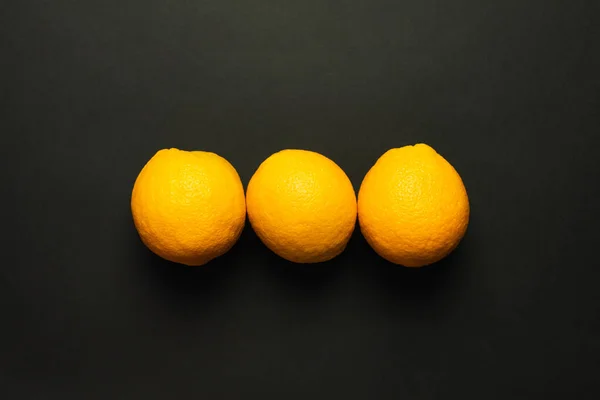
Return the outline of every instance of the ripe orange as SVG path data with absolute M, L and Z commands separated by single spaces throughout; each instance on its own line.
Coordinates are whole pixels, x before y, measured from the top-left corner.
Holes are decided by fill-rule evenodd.
M 302 150 L 284 150 L 272 155 L 262 163 L 249 182 L 246 199 L 249 219 L 253 228 L 263 243 L 275 253 L 290 261 L 300 263 L 313 263 L 326 261 L 332 259 L 343 251 L 355 227 L 357 206 L 355 192 L 349 179 L 340 167 L 325 156 L 314 152 Z
M 364 178 L 358 196 L 358 215 L 361 232 L 374 250 L 382 257 L 394 263 L 410 267 L 418 267 L 433 263 L 445 257 L 457 246 L 467 230 L 470 211 L 468 196 L 460 176 L 452 166 L 432 148 L 424 143 L 390 150 L 381 156 Z
M 228 251 L 235 243 L 241 234 L 245 221 L 245 203 L 243 186 L 235 169 L 227 160 L 213 153 L 200 151 L 183 151 L 176 149 L 165 149 L 156 153 L 143 168 L 136 180 L 131 197 L 131 206 L 134 222 L 142 241 L 151 251 L 164 258 L 174 262 L 192 266 L 202 265 Z

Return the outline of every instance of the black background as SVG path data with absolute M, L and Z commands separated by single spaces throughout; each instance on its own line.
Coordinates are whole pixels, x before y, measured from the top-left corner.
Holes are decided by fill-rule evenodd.
M 4 399 L 163 399 L 167 398 L 244 399 L 426 399 L 471 396 L 475 398 L 600 398 L 600 269 L 598 259 L 600 106 L 598 2 L 592 1 L 457 0 L 249 1 L 218 0 L 3 1 L 0 6 L 2 181 L 2 257 L 0 273 L 0 397 Z M 455 166 L 466 184 L 472 207 L 470 226 L 464 241 L 450 257 L 434 266 L 416 271 L 394 266 L 377 257 L 357 231 L 345 252 L 333 261 L 309 268 L 288 263 L 268 252 L 248 226 L 232 251 L 204 268 L 186 268 L 163 261 L 144 248 L 134 229 L 129 208 L 130 193 L 138 171 L 157 150 L 167 147 L 213 151 L 227 158 L 237 169 L 245 185 L 262 160 L 283 148 L 306 148 L 325 154 L 344 168 L 357 190 L 366 171 L 386 149 L 419 142 L 427 142 Z

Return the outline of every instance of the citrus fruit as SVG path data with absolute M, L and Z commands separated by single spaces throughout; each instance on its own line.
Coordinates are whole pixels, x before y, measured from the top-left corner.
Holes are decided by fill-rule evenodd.
M 249 219 L 253 228 L 263 243 L 276 254 L 290 261 L 298 263 L 314 263 L 330 260 L 342 252 L 351 236 L 355 226 L 357 209 L 355 192 L 349 179 L 340 167 L 331 160 L 321 154 L 304 150 L 283 150 L 268 157 L 259 167 L 249 182 L 246 199 Z
M 390 150 L 383 154 L 365 176 L 360 188 L 358 198 L 358 214 L 360 229 L 370 246 L 381 256 L 391 262 L 409 267 L 418 267 L 434 263 L 448 255 L 458 244 L 466 232 L 470 210 L 467 193 L 461 178 L 454 168 L 432 148 L 424 143 Z
M 142 241 L 150 250 L 163 258 L 174 262 L 192 266 L 202 265 L 228 251 L 235 243 L 241 234 L 245 221 L 245 202 L 243 186 L 235 169 L 227 160 L 213 153 L 200 151 L 184 151 L 176 149 L 164 149 L 157 152 L 145 165 L 136 180 L 131 197 L 131 206 L 134 223 Z

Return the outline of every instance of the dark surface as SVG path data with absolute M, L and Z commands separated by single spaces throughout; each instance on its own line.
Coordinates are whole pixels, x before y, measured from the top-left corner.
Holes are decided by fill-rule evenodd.
M 479 399 L 538 398 L 600 399 L 599 135 L 600 81 L 598 10 L 597 1 L 326 1 L 157 1 L 7 1 L 0 4 L 1 87 L 2 260 L 0 270 L 0 399 L 242 399 L 443 399 L 468 396 Z M 162 261 L 143 246 L 134 230 L 129 207 L 130 192 L 140 167 L 161 147 L 217 151 L 237 168 L 245 185 L 263 158 L 282 148 L 307 148 L 329 156 L 347 172 L 356 189 L 373 162 L 387 149 L 417 142 L 429 143 L 456 167 L 467 186 L 472 208 L 469 232 L 456 252 L 435 266 L 417 271 L 392 266 L 378 257 L 357 232 L 344 254 L 331 262 L 310 268 L 288 264 L 268 251 L 248 227 L 232 251 L 205 268 L 185 268 Z

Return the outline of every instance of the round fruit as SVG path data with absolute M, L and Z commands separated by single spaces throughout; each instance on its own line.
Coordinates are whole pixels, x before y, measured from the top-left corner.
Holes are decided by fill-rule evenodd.
M 263 243 L 276 254 L 290 261 L 298 263 L 314 263 L 330 260 L 342 252 L 351 236 L 355 226 L 357 209 L 355 192 L 349 179 L 340 167 L 325 156 L 314 152 L 302 150 L 284 150 L 270 156 L 262 163 L 249 182 L 246 199 L 249 219 L 253 228 Z
M 443 157 L 425 143 L 390 150 L 381 156 L 364 178 L 358 196 L 358 215 L 361 232 L 374 250 L 381 256 L 391 262 L 409 267 L 419 267 L 437 262 L 449 254 L 458 244 L 466 232 L 470 211 L 467 193 L 459 174 Z
M 243 186 L 235 169 L 227 160 L 213 153 L 200 151 L 189 152 L 176 149 L 165 149 L 157 152 L 144 167 L 137 178 L 132 192 L 131 205 L 134 222 L 142 241 L 151 251 L 170 261 L 192 266 L 202 265 L 228 251 L 235 243 L 241 234 L 245 221 L 245 203 Z

